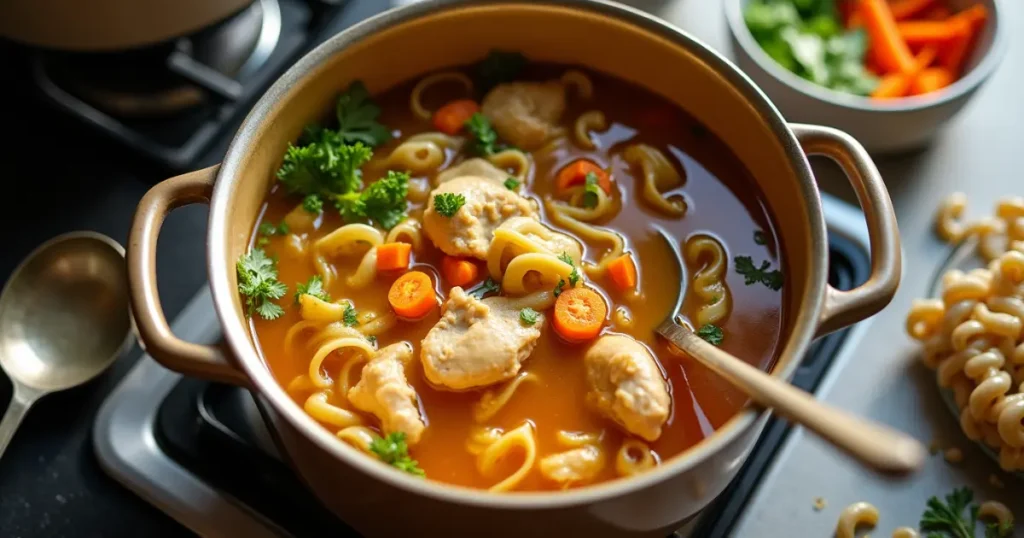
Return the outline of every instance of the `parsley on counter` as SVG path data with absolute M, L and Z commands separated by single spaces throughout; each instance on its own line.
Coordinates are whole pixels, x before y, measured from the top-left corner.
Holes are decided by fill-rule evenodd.
M 759 230 L 754 232 L 753 237 L 754 242 L 758 245 L 762 245 L 762 246 L 767 244 L 767 240 L 766 236 L 763 231 Z
M 925 535 L 929 538 L 974 538 L 976 525 L 978 521 L 978 505 L 973 503 L 973 492 L 970 488 L 965 487 L 954 490 L 945 497 L 945 502 L 934 496 L 928 499 L 925 511 L 919 523 L 921 530 L 929 532 Z M 984 538 L 1003 538 L 1011 535 L 1013 530 L 1013 524 L 1001 525 L 997 523 L 990 523 L 985 526 Z
M 236 264 L 239 293 L 244 296 L 247 309 L 247 316 L 251 316 L 255 313 L 267 320 L 275 320 L 284 313 L 284 309 L 273 301 L 282 297 L 287 293 L 287 286 L 278 280 L 278 273 L 275 260 L 267 256 L 261 248 L 254 248 L 247 254 L 242 256 Z

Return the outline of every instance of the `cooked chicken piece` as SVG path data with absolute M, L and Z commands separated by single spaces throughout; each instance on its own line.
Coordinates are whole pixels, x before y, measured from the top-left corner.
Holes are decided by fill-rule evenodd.
M 497 183 L 478 176 L 463 176 L 443 183 L 431 192 L 427 208 L 423 216 L 423 226 L 428 236 L 439 249 L 452 256 L 466 256 L 485 259 L 495 229 L 508 219 L 517 216 L 536 217 L 537 211 L 531 201 Z M 434 202 L 436 196 L 445 193 L 462 194 L 466 201 L 451 218 L 436 212 Z
M 563 484 L 575 484 L 592 480 L 602 469 L 605 462 L 599 447 L 592 445 L 582 447 L 546 456 L 539 461 L 539 468 L 541 472 L 547 479 Z
M 609 335 L 600 338 L 586 351 L 584 359 L 589 390 L 586 401 L 601 413 L 616 422 L 626 430 L 648 441 L 655 441 L 661 434 L 661 429 L 669 415 L 671 402 L 666 385 L 656 361 L 648 349 L 629 336 Z
M 462 176 L 473 176 L 482 177 L 504 186 L 505 180 L 509 177 L 508 173 L 500 169 L 485 159 L 479 158 L 471 158 L 438 174 L 435 181 L 439 185 Z
M 567 253 L 576 265 L 580 264 L 582 257 L 582 250 L 579 242 L 565 233 L 556 231 L 532 218 L 524 217 L 514 217 L 509 219 L 498 228 L 503 229 L 509 229 L 518 231 L 527 237 L 535 241 L 553 254 L 558 255 L 562 253 Z
M 513 378 L 520 370 L 522 362 L 526 360 L 534 348 L 541 333 L 539 328 L 544 326 L 544 315 L 539 313 L 536 323 L 527 325 L 520 321 L 520 310 L 511 305 L 508 299 L 496 297 L 480 300 L 468 294 L 461 287 L 453 287 L 443 307 L 441 318 L 426 336 L 421 345 L 421 359 L 426 377 L 433 385 L 454 390 L 462 390 L 488 386 Z
M 504 140 L 525 150 L 532 150 L 539 147 L 552 136 L 553 132 L 565 109 L 566 103 L 565 89 L 560 82 L 553 81 L 544 83 L 530 82 L 516 82 L 501 84 L 492 89 L 484 98 L 480 110 L 492 123 L 497 134 Z
M 373 358 L 363 367 L 360 380 L 347 394 L 348 399 L 355 408 L 375 415 L 381 422 L 381 427 L 385 434 L 396 432 L 405 433 L 408 444 L 412 445 L 418 442 L 425 428 L 425 424 L 420 414 L 415 390 L 407 383 L 404 367 L 411 359 L 414 351 L 408 342 L 399 342 L 388 346 L 377 351 Z

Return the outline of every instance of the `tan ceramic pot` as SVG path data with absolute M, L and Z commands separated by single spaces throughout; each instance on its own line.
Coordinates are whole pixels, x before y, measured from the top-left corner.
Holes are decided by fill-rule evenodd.
M 362 79 L 374 93 L 432 71 L 470 63 L 494 48 L 521 51 L 533 60 L 583 65 L 636 83 L 677 103 L 723 139 L 752 172 L 779 232 L 788 276 L 781 357 L 771 373 L 788 379 L 814 337 L 868 317 L 890 302 L 900 279 L 899 239 L 892 207 L 876 168 L 856 140 L 829 128 L 787 124 L 765 96 L 735 66 L 684 32 L 630 8 L 590 1 L 427 1 L 377 16 L 338 34 L 300 60 L 262 97 L 239 130 L 222 165 L 170 179 L 154 187 L 141 202 L 130 239 L 128 259 L 134 311 L 146 350 L 167 367 L 189 375 L 240 384 L 252 388 L 284 454 L 323 503 L 356 529 L 369 536 L 585 536 L 664 535 L 701 510 L 720 493 L 741 466 L 768 414 L 749 406 L 707 439 L 646 474 L 571 491 L 496 494 L 419 479 L 380 464 L 341 442 L 305 414 L 275 381 L 253 342 L 236 288 L 235 261 L 246 251 L 255 220 L 289 141 L 296 139 L 303 126 L 331 107 L 337 91 L 354 79 Z M 211 203 L 208 243 L 209 282 L 231 356 L 215 348 L 183 342 L 171 334 L 158 300 L 155 273 L 156 237 L 168 210 L 189 203 Z M 866 215 L 871 242 L 872 274 L 864 286 L 844 293 L 827 286 L 827 239 L 820 198 L 806 155 L 826 154 L 839 162 L 858 193 Z

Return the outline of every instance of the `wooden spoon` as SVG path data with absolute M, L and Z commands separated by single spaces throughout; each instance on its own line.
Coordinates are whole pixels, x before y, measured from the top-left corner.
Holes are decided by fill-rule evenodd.
M 818 401 L 810 394 L 753 366 L 707 342 L 695 334 L 692 329 L 675 321 L 676 307 L 670 316 L 655 329 L 657 333 L 750 396 L 755 402 L 780 414 L 790 421 L 805 427 L 865 464 L 881 472 L 893 474 L 905 474 L 919 469 L 926 458 L 925 447 L 913 437 L 877 423 L 856 416 Z M 681 267 L 681 259 L 674 243 L 663 231 L 662 236 L 668 241 Z M 676 305 L 682 305 L 682 291 Z

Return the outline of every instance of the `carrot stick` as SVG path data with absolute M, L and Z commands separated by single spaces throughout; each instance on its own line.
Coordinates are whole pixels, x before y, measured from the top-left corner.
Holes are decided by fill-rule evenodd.
M 921 95 L 939 90 L 953 83 L 956 78 L 951 71 L 941 67 L 933 67 L 922 70 L 917 76 L 911 84 L 910 91 L 912 95 Z
M 377 248 L 377 259 L 376 266 L 378 271 L 388 271 L 408 268 L 410 263 L 411 245 L 403 242 L 395 242 L 379 245 Z
M 479 111 L 479 105 L 474 101 L 467 99 L 462 99 L 450 102 L 443 106 L 434 113 L 433 120 L 434 126 L 440 131 L 450 135 L 454 135 L 461 131 L 464 125 L 475 113 Z
M 556 300 L 553 319 L 553 325 L 557 333 L 566 340 L 572 342 L 581 342 L 595 338 L 600 332 L 607 315 L 607 306 L 602 296 L 592 289 L 582 287 L 578 287 L 562 292 Z
M 938 51 L 937 46 L 929 45 L 924 47 L 914 60 L 914 66 L 911 71 L 903 73 L 895 73 L 883 76 L 878 85 L 872 93 L 871 98 L 880 100 L 904 97 L 910 93 L 911 87 L 918 73 L 928 67 L 936 58 Z
M 923 13 L 922 19 L 940 21 L 949 18 L 952 14 L 951 10 L 946 5 L 934 5 Z
M 987 20 L 988 14 L 987 9 L 981 5 L 975 5 L 948 18 L 948 24 L 959 24 L 966 28 L 965 34 L 952 40 L 940 51 L 939 58 L 940 64 L 958 77 L 962 73 L 969 51 L 977 35 Z
M 631 290 L 636 287 L 638 275 L 636 266 L 630 254 L 625 254 L 609 262 L 607 268 L 608 274 L 615 285 L 622 290 Z
M 466 259 L 445 255 L 442 260 L 442 272 L 448 284 L 452 286 L 459 286 L 464 287 L 472 283 L 477 280 L 479 272 L 478 266 L 473 262 Z
M 395 313 L 404 318 L 413 319 L 418 319 L 424 316 L 437 305 L 436 293 L 433 287 L 430 277 L 425 273 L 418 271 L 412 271 L 402 275 L 392 285 L 388 294 L 388 300 Z
M 914 46 L 926 44 L 939 44 L 948 42 L 966 34 L 969 30 L 964 24 L 956 22 L 936 21 L 909 21 L 898 23 L 897 27 L 901 36 L 909 46 Z
M 881 67 L 889 73 L 907 73 L 914 69 L 915 62 L 910 50 L 899 34 L 895 20 L 887 2 L 883 0 L 860 0 L 859 8 L 864 17 L 871 43 Z
M 904 20 L 912 18 L 930 7 L 934 4 L 935 0 L 894 0 L 888 4 L 895 20 Z

